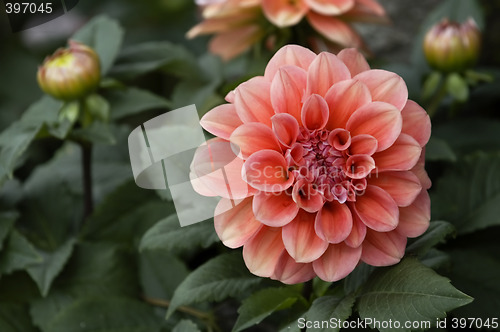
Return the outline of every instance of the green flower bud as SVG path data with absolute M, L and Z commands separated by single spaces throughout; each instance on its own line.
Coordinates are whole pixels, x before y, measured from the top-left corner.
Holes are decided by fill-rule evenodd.
M 96 89 L 100 81 L 100 67 L 99 58 L 96 52 L 86 45 L 73 41 L 69 41 L 69 47 L 65 49 L 59 49 L 51 56 L 46 58 L 43 63 L 38 69 L 37 78 L 40 88 L 48 94 L 58 99 L 65 100 L 74 100 L 84 97 Z
M 429 64 L 434 68 L 440 71 L 447 72 L 459 72 L 469 68 L 474 65 L 479 55 L 481 40 L 481 34 L 474 20 L 470 18 L 463 24 L 452 22 L 445 18 L 439 23 L 433 26 L 426 34 L 424 40 L 423 47 L 426 58 Z

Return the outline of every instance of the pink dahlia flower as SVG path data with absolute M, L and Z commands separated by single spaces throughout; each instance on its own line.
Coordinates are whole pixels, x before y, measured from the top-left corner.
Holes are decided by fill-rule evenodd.
M 375 0 L 232 0 L 197 0 L 198 5 L 202 6 L 205 20 L 191 29 L 187 34 L 189 38 L 204 34 L 217 34 L 210 42 L 210 51 L 226 59 L 230 59 L 249 49 L 253 45 L 268 36 L 271 44 L 277 34 L 277 29 L 271 29 L 270 24 L 280 29 L 296 25 L 305 18 L 316 33 L 312 34 L 306 32 L 307 38 L 306 42 L 315 50 L 328 50 L 336 52 L 345 47 L 364 48 L 362 39 L 349 23 L 356 22 L 383 23 L 388 21 L 384 8 Z
M 408 99 L 407 88 L 402 78 L 391 72 L 370 68 L 363 56 L 355 49 L 342 50 L 337 56 L 324 52 L 318 55 L 303 47 L 292 45 L 281 48 L 267 65 L 264 76 L 255 77 L 240 85 L 225 98 L 229 103 L 216 107 L 200 120 L 204 129 L 217 136 L 198 150 L 192 165 L 193 185 L 199 193 L 209 196 L 223 196 L 215 211 L 215 230 L 224 244 L 232 248 L 243 246 L 243 256 L 249 270 L 256 275 L 276 279 L 286 283 L 300 283 L 317 276 L 326 281 L 334 281 L 344 278 L 362 261 L 373 266 L 386 266 L 398 263 L 404 254 L 407 238 L 419 236 L 428 228 L 430 216 L 430 202 L 427 190 L 431 184 L 424 169 L 424 147 L 430 136 L 431 124 L 427 113 L 416 103 Z M 224 167 L 223 176 L 216 172 Z M 231 152 L 237 146 L 237 155 Z

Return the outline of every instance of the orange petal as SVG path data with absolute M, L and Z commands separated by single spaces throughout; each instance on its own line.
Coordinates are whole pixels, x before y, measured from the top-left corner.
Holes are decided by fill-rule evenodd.
M 416 164 L 411 170 L 419 179 L 423 189 L 428 189 L 431 187 L 432 183 L 425 169 L 425 147 L 422 147 L 422 152 Z
M 223 198 L 218 204 L 215 210 L 214 223 L 215 229 L 220 239 L 227 247 L 236 248 L 243 245 L 262 227 L 262 223 L 256 220 L 252 210 L 252 198 L 249 197 L 233 207 L 234 202 Z
M 290 148 L 296 141 L 297 137 L 299 134 L 299 125 L 296 119 L 291 115 L 287 113 L 281 113 L 273 116 L 271 120 L 272 120 L 272 127 L 274 134 L 277 138 L 280 143 L 285 147 Z
M 382 233 L 369 229 L 363 242 L 361 260 L 370 265 L 375 266 L 386 266 L 398 263 L 404 255 L 407 239 L 405 236 L 401 235 L 396 231 Z
M 310 50 L 304 47 L 297 45 L 288 45 L 283 47 L 279 50 L 276 53 L 271 59 L 266 67 L 265 72 L 265 76 L 270 82 L 274 77 L 280 68 L 286 65 L 291 65 L 299 67 L 307 71 L 312 61 L 316 58 L 316 54 Z
M 330 244 L 327 250 L 320 258 L 313 262 L 313 267 L 318 277 L 325 281 L 332 282 L 337 281 L 345 277 L 352 272 L 359 262 L 362 250 L 361 247 L 356 248 L 352 248 L 343 243 L 338 244 Z
M 401 133 L 402 123 L 402 119 L 400 111 L 392 105 L 384 102 L 372 102 L 362 107 L 353 113 L 347 122 L 346 129 L 350 131 L 352 136 L 363 134 L 371 135 L 377 139 L 378 143 L 377 151 L 385 150 L 393 144 Z
M 421 235 L 428 229 L 431 215 L 430 208 L 431 202 L 428 194 L 426 190 L 422 190 L 413 203 L 407 207 L 400 208 L 400 220 L 397 231 L 407 237 L 413 238 Z
M 253 78 L 242 84 L 235 90 L 235 99 L 234 106 L 235 104 L 237 114 L 244 123 L 251 122 L 261 122 L 271 127 L 271 117 L 275 114 L 271 104 L 270 93 L 270 83 L 263 77 L 259 76 Z
M 272 193 L 260 192 L 254 196 L 253 205 L 253 211 L 257 219 L 264 224 L 273 227 L 280 227 L 285 225 L 292 221 L 296 216 L 299 210 L 299 208 L 292 198 L 289 192 L 284 191 L 280 193 Z
M 385 11 L 383 7 L 374 0 L 357 0 L 355 6 L 348 12 L 343 14 L 342 17 L 344 20 L 348 21 L 380 24 L 386 24 L 390 23 L 390 19 L 387 16 Z
M 389 193 L 399 207 L 409 206 L 415 199 L 422 189 L 420 182 L 416 175 L 408 171 L 402 171 L 400 172 L 384 172 L 380 173 L 375 176 L 370 178 L 368 183 L 379 187 Z
M 319 211 L 323 207 L 324 201 L 322 195 L 314 188 L 312 184 L 303 179 L 301 179 L 294 184 L 292 192 L 292 197 L 294 201 L 298 206 L 306 211 L 311 213 Z
M 368 155 L 372 155 L 376 151 L 378 147 L 378 143 L 377 139 L 370 135 L 363 134 L 355 136 L 351 139 L 351 144 L 348 151 L 350 155 L 363 154 Z
M 307 74 L 305 70 L 296 66 L 287 65 L 280 68 L 272 80 L 271 89 L 271 101 L 276 113 L 287 113 L 292 115 L 300 123 L 301 119 L 302 99 L 305 91 L 307 79 Z
M 246 242 L 243 248 L 243 256 L 246 266 L 254 274 L 263 277 L 271 277 L 273 274 L 283 251 L 285 250 L 282 238 L 281 228 L 272 228 L 264 225 L 248 242 Z
M 316 12 L 325 15 L 339 15 L 351 9 L 355 5 L 355 0 L 306 0 L 306 1 L 310 8 Z
M 328 137 L 328 143 L 336 149 L 340 151 L 343 151 L 349 148 L 351 144 L 351 137 L 349 131 L 348 131 L 344 129 L 338 128 L 331 131 Z
M 374 154 L 373 157 L 379 172 L 386 171 L 400 171 L 409 170 L 415 166 L 421 154 L 422 149 L 416 140 L 412 137 L 402 133 L 397 139 L 392 146 L 385 150 Z
M 353 155 L 348 158 L 345 164 L 345 169 L 344 171 L 347 176 L 353 179 L 362 179 L 369 175 L 373 169 L 377 168 L 375 162 L 369 155 Z
M 365 236 L 366 236 L 367 228 L 365 224 L 360 220 L 356 213 L 354 213 L 353 215 L 352 213 L 353 224 L 351 232 L 344 242 L 349 246 L 353 248 L 356 248 L 360 246 L 364 240 Z
M 328 247 L 328 243 L 317 236 L 314 227 L 315 214 L 308 213 L 303 210 L 300 210 L 294 220 L 282 228 L 282 232 L 283 242 L 288 253 L 299 263 L 308 263 L 314 261 L 322 255 Z
M 261 38 L 262 38 L 263 32 L 259 26 L 255 25 L 248 25 L 250 26 L 245 26 L 219 34 L 212 38 L 209 44 L 209 49 L 211 53 L 218 55 L 224 60 L 227 61 L 237 56 L 246 51 Z
M 323 97 L 317 94 L 311 94 L 306 100 L 302 108 L 301 115 L 301 119 L 303 126 L 309 130 L 315 130 L 324 128 L 328 120 L 329 114 L 329 109 L 327 104 Z
M 321 96 L 325 96 L 328 90 L 336 83 L 351 78 L 350 73 L 345 64 L 334 55 L 326 52 L 322 52 L 314 59 L 309 68 L 307 74 L 307 86 L 306 95 L 317 94 Z
M 392 104 L 401 111 L 405 105 L 408 99 L 408 91 L 404 80 L 398 75 L 392 72 L 383 70 L 373 69 L 374 70 L 365 71 L 355 76 L 354 78 L 364 82 L 368 87 L 371 93 L 373 101 L 380 101 Z
M 423 147 L 428 141 L 430 137 L 431 133 L 431 123 L 430 118 L 425 110 L 412 100 L 408 100 L 405 106 L 402 111 L 403 123 L 402 132 L 411 136 Z
M 224 104 L 214 108 L 203 116 L 200 122 L 201 126 L 206 130 L 216 136 L 229 140 L 230 135 L 236 128 L 242 124 L 242 123 L 236 112 L 234 105 L 230 104 Z
M 315 230 L 318 237 L 330 243 L 339 243 L 345 240 L 351 232 L 353 224 L 352 217 L 350 210 L 347 206 L 336 201 L 331 201 L 333 202 L 326 203 L 321 210 L 317 213 L 315 221 Z
M 297 24 L 304 16 L 308 12 L 308 7 L 304 1 L 305 0 L 288 1 L 290 0 L 262 0 L 262 8 L 264 13 L 268 20 L 272 22 L 275 25 L 281 28 Z
M 354 205 L 354 210 L 366 226 L 379 232 L 386 232 L 395 229 L 399 221 L 399 210 L 397 205 L 389 194 L 380 188 L 372 185 L 368 185 L 363 195 L 359 195 Z
M 285 190 L 291 186 L 294 180 L 293 173 L 288 173 L 286 162 L 282 154 L 273 150 L 261 150 L 251 155 L 245 163 L 242 170 L 243 179 L 255 189 L 268 192 L 280 192 Z
M 328 40 L 345 47 L 352 47 L 359 48 L 363 45 L 361 38 L 351 26 L 343 21 L 330 16 L 325 16 L 311 11 L 307 14 L 307 18 L 312 27 Z
M 362 82 L 355 80 L 346 80 L 335 84 L 329 89 L 325 96 L 325 99 L 329 107 L 331 116 L 329 118 L 326 128 L 332 130 L 338 128 L 345 128 L 347 122 L 350 117 L 356 110 L 372 101 L 370 92 L 367 86 Z
M 235 15 L 217 18 L 207 19 L 193 27 L 187 32 L 186 37 L 190 39 L 194 38 L 200 35 L 212 34 L 216 33 L 223 32 L 234 29 L 241 26 L 246 25 L 253 20 L 255 20 L 256 15 L 254 12 L 246 11 L 242 11 Z
M 271 279 L 278 280 L 286 284 L 295 284 L 305 282 L 315 277 L 316 275 L 312 267 L 312 263 L 297 263 L 285 250 L 281 256 L 276 266 L 274 273 L 271 277 Z
M 271 129 L 267 126 L 261 123 L 247 123 L 240 126 L 231 134 L 230 141 L 231 143 L 236 145 L 239 149 L 243 158 L 246 159 L 255 152 L 266 149 L 274 150 L 280 152 L 281 150 L 279 143 Z
M 370 70 L 370 67 L 365 58 L 356 48 L 348 48 L 344 49 L 338 53 L 337 57 L 346 65 L 350 72 L 352 77 L 353 77 L 362 72 Z

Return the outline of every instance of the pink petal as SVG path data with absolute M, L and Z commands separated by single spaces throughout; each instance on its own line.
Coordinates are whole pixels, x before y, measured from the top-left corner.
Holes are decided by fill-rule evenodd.
M 214 223 L 215 229 L 220 239 L 227 247 L 234 248 L 240 247 L 246 243 L 262 226 L 260 222 L 256 220 L 252 210 L 252 198 L 247 198 L 238 204 L 232 207 L 233 202 L 223 198 L 218 204 L 215 210 Z
M 235 104 L 237 114 L 244 123 L 251 122 L 261 122 L 271 127 L 271 117 L 275 114 L 271 104 L 270 93 L 270 83 L 263 77 L 259 76 L 253 78 L 242 84 L 235 90 L 235 99 L 234 106 Z
M 343 151 L 349 148 L 351 144 L 351 138 L 350 134 L 347 130 L 338 128 L 331 131 L 328 138 L 328 143 L 336 149 L 340 151 Z
M 363 154 L 368 155 L 372 155 L 376 151 L 378 147 L 378 143 L 377 139 L 370 135 L 365 134 L 361 134 L 353 137 L 351 141 L 351 144 L 348 151 L 350 155 Z
M 309 130 L 323 129 L 326 124 L 328 120 L 329 112 L 328 106 L 325 100 L 321 96 L 317 94 L 313 94 L 306 99 L 302 108 L 301 115 L 301 119 L 303 126 Z
M 349 10 L 354 6 L 355 0 L 305 0 L 311 9 L 320 14 L 327 15 L 339 15 Z
M 317 236 L 314 227 L 315 214 L 308 213 L 301 209 L 294 220 L 282 228 L 282 234 L 283 242 L 288 253 L 299 263 L 308 263 L 314 261 L 322 255 L 328 247 L 328 243 Z
M 311 64 L 308 70 L 306 95 L 317 94 L 321 96 L 325 96 L 328 90 L 336 83 L 351 78 L 350 73 L 345 64 L 334 55 L 326 52 L 321 52 Z
M 292 197 L 294 201 L 298 206 L 306 211 L 311 213 L 319 211 L 323 206 L 324 202 L 323 197 L 313 186 L 312 184 L 303 179 L 301 179 L 294 184 L 292 193 Z
M 280 145 L 273 132 L 269 127 L 261 123 L 246 123 L 235 129 L 230 138 L 230 142 L 238 147 L 243 158 L 246 159 L 255 152 L 266 149 L 281 151 Z
M 262 0 L 262 8 L 264 13 L 268 19 L 270 21 L 275 25 L 281 28 L 297 24 L 304 16 L 307 12 L 308 8 L 306 4 L 303 0 L 297 0 L 292 2 L 288 0 Z
M 352 213 L 353 224 L 351 232 L 347 238 L 345 240 L 345 244 L 353 248 L 356 248 L 360 246 L 364 240 L 365 236 L 366 236 L 367 228 L 365 224 L 360 220 L 356 213 L 354 213 L 353 215 Z
M 206 130 L 216 136 L 229 140 L 230 135 L 236 128 L 242 124 L 242 123 L 236 112 L 234 105 L 230 104 L 224 104 L 214 108 L 203 116 L 200 122 L 201 126 Z
M 257 220 L 258 220 L 264 224 L 273 227 L 280 227 L 285 225 L 292 221 L 296 216 L 299 210 L 299 208 L 292 198 L 289 192 L 284 191 L 280 193 L 271 193 L 261 192 L 255 195 L 253 201 L 253 211 Z
M 360 37 L 350 25 L 339 19 L 329 16 L 325 16 L 311 11 L 307 13 L 307 18 L 312 27 L 328 40 L 345 47 L 354 47 L 358 48 L 362 46 L 362 41 Z
M 224 60 L 227 61 L 237 56 L 246 51 L 261 38 L 263 33 L 261 29 L 258 25 L 249 25 L 231 30 L 227 32 L 221 33 L 212 38 L 209 44 L 209 49 L 211 53 L 218 55 Z
M 372 170 L 376 168 L 376 164 L 372 157 L 368 155 L 353 155 L 348 158 L 345 165 L 345 175 L 353 179 L 360 179 L 364 178 L 369 175 Z
M 261 150 L 251 155 L 243 165 L 242 174 L 244 180 L 254 188 L 261 191 L 272 192 L 280 192 L 285 190 L 291 186 L 294 180 L 294 177 L 292 173 L 288 173 L 286 162 L 282 154 L 273 150 Z
M 224 99 L 229 103 L 234 104 L 235 98 L 235 90 L 230 90 L 232 91 L 228 92 Z
M 410 205 L 415 199 L 422 189 L 419 179 L 412 172 L 406 171 L 402 171 L 400 172 L 384 172 L 380 173 L 376 176 L 369 179 L 369 184 L 377 186 L 386 191 L 393 198 L 397 205 L 401 207 Z
M 336 201 L 331 201 L 333 202 L 326 203 L 321 210 L 317 213 L 315 221 L 315 230 L 318 237 L 330 243 L 339 243 L 345 240 L 349 235 L 352 229 L 353 224 L 352 217 L 350 210 L 347 206 Z
M 265 72 L 265 77 L 268 81 L 272 81 L 275 75 L 281 67 L 287 65 L 291 65 L 299 67 L 307 71 L 312 61 L 316 58 L 316 54 L 310 50 L 304 47 L 297 45 L 286 45 L 276 52 L 276 53 L 271 59 L 266 67 Z
M 355 6 L 348 12 L 342 15 L 342 18 L 347 21 L 380 24 L 390 24 L 390 19 L 386 15 L 384 8 L 374 0 L 357 0 Z
M 377 139 L 378 143 L 377 151 L 385 150 L 393 144 L 401 133 L 402 123 L 402 119 L 400 111 L 390 104 L 382 102 L 372 102 L 362 107 L 353 113 L 346 125 L 346 129 L 350 131 L 352 136 L 363 134 L 371 135 Z
M 361 256 L 362 248 L 360 247 L 356 248 L 352 248 L 342 243 L 338 244 L 330 244 L 327 250 L 320 258 L 313 262 L 313 267 L 318 277 L 325 281 L 332 282 L 337 281 L 345 277 L 352 272 L 359 262 Z
M 295 284 L 305 282 L 315 277 L 316 275 L 312 267 L 312 263 L 297 263 L 285 250 L 281 256 L 276 266 L 274 273 L 271 277 L 271 279 L 278 280 L 286 284 Z
M 430 118 L 425 110 L 412 100 L 408 100 L 405 106 L 402 111 L 403 123 L 402 132 L 411 136 L 423 147 L 428 141 L 430 137 L 431 133 L 431 123 Z
M 361 260 L 370 265 L 375 266 L 386 266 L 398 263 L 404 255 L 407 239 L 405 236 L 399 234 L 398 232 L 394 231 L 382 233 L 369 229 L 368 230 L 362 246 L 362 251 Z
M 427 229 L 429 225 L 431 215 L 430 210 L 430 206 L 431 204 L 429 196 L 426 190 L 422 190 L 413 203 L 407 207 L 400 208 L 400 220 L 397 231 L 407 237 L 413 238 L 422 235 Z
M 200 35 L 212 34 L 217 33 L 228 31 L 246 25 L 255 19 L 255 13 L 248 11 L 241 11 L 238 16 L 233 15 L 229 16 L 207 19 L 193 27 L 187 32 L 186 37 L 190 39 L 194 38 Z
M 283 244 L 281 228 L 272 228 L 264 225 L 248 242 L 246 242 L 243 248 L 243 257 L 246 265 L 250 272 L 258 276 L 265 277 L 271 277 L 282 254 L 285 249 Z
M 345 128 L 348 120 L 355 111 L 361 107 L 371 102 L 371 95 L 369 90 L 365 84 L 356 80 L 346 80 L 335 84 L 329 89 L 325 97 L 325 99 L 329 107 L 331 115 L 326 126 L 327 129 Z
M 219 138 L 208 140 L 207 144 L 200 146 L 195 153 L 191 167 L 191 173 L 192 179 L 196 179 L 199 185 L 206 189 L 209 189 L 214 195 L 232 199 L 238 199 L 247 197 L 254 194 L 256 190 L 251 187 L 242 179 L 241 174 L 243 166 L 243 160 L 236 156 L 229 142 Z
M 290 113 L 300 124 L 301 118 L 302 100 L 304 95 L 307 81 L 307 72 L 303 69 L 299 67 L 290 65 L 285 65 L 278 70 L 272 81 L 271 88 L 271 101 L 276 113 Z
M 399 110 L 402 110 L 408 99 L 408 91 L 404 80 L 398 75 L 392 72 L 375 69 L 373 70 L 365 71 L 355 76 L 354 78 L 364 82 L 368 87 L 371 93 L 373 101 L 380 101 L 392 104 Z
M 272 127 L 274 134 L 278 140 L 284 147 L 289 148 L 296 142 L 297 137 L 299 134 L 299 125 L 296 119 L 292 115 L 285 113 L 281 113 L 273 116 L 271 120 L 272 120 Z
M 400 171 L 409 170 L 415 166 L 421 154 L 422 149 L 416 140 L 412 137 L 405 134 L 401 134 L 391 147 L 383 151 L 375 153 L 373 157 L 379 171 Z
M 425 169 L 425 147 L 422 147 L 422 152 L 416 164 L 411 170 L 419 179 L 423 189 L 428 189 L 431 187 L 432 183 Z
M 350 72 L 352 77 L 353 77 L 362 72 L 370 70 L 370 67 L 365 58 L 356 48 L 348 48 L 344 49 L 338 53 L 337 57 L 346 65 Z M 371 100 L 371 94 L 370 96 L 370 102 Z
M 399 210 L 397 205 L 391 196 L 381 188 L 372 185 L 368 185 L 364 193 L 364 194 L 357 196 L 357 200 L 354 204 L 354 210 L 366 226 L 378 232 L 386 232 L 395 229 L 398 224 L 399 218 Z

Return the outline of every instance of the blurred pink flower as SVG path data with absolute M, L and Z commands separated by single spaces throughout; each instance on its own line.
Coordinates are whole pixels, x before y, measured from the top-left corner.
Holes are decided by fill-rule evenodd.
M 383 23 L 388 22 L 384 8 L 375 0 L 232 0 L 198 0 L 197 4 L 203 7 L 203 16 L 205 20 L 191 29 L 186 36 L 190 38 L 205 34 L 216 34 L 209 46 L 211 52 L 219 55 L 224 59 L 230 59 L 249 49 L 253 45 L 268 36 L 267 45 L 274 43 L 277 29 L 271 29 L 270 25 L 280 28 L 284 28 L 294 26 L 306 18 L 308 22 L 317 33 L 308 35 L 307 42 L 315 51 L 323 50 L 338 51 L 345 47 L 365 48 L 362 39 L 349 23 L 356 22 Z
M 324 52 L 317 55 L 304 47 L 289 45 L 279 50 L 267 65 L 264 76 L 255 77 L 240 85 L 225 98 L 229 103 L 216 107 L 200 120 L 204 129 L 217 136 L 198 150 L 191 171 L 200 178 L 192 185 L 203 195 L 223 197 L 215 212 L 215 230 L 224 244 L 232 248 L 243 246 L 243 256 L 249 270 L 256 275 L 276 279 L 286 283 L 300 283 L 317 276 L 326 281 L 334 281 L 344 278 L 362 261 L 373 266 L 391 265 L 400 261 L 404 254 L 407 238 L 419 236 L 428 228 L 430 216 L 430 202 L 427 190 L 431 184 L 424 169 L 424 147 L 430 136 L 431 124 L 427 113 L 416 103 L 408 99 L 407 88 L 402 78 L 392 72 L 371 69 L 362 55 L 355 49 L 342 50 L 337 56 Z M 213 171 L 226 164 L 224 177 L 212 176 L 200 169 L 207 168 Z M 238 157 L 231 153 L 231 145 L 239 148 Z

